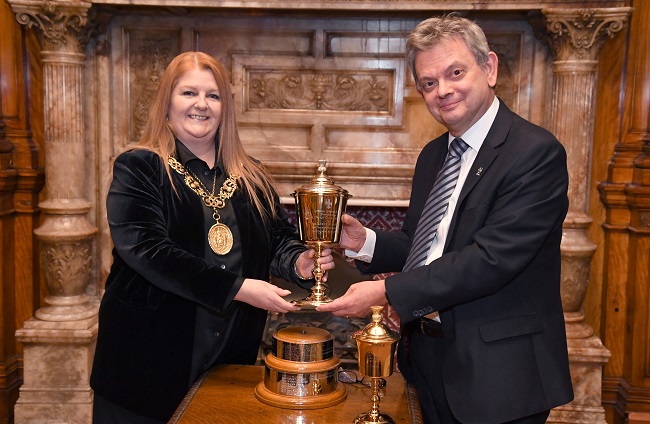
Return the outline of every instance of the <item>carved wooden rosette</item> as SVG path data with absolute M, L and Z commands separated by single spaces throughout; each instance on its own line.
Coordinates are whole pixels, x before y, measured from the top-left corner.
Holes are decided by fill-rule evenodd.
M 85 57 L 87 13 L 91 3 L 78 1 L 20 1 L 9 1 L 19 23 L 35 30 L 39 37 L 42 46 L 43 82 L 45 93 L 45 142 L 46 148 L 45 165 L 46 200 L 39 205 L 45 214 L 43 224 L 34 231 L 41 244 L 41 260 L 49 292 L 45 300 L 50 305 L 38 310 L 35 317 L 47 321 L 64 321 L 88 318 L 96 313 L 85 293 L 92 270 L 92 246 L 97 229 L 88 222 L 86 216 L 92 205 L 85 197 L 85 134 L 83 116 L 83 69 Z
M 650 237 L 650 138 L 647 134 L 643 141 L 643 145 L 641 153 L 634 159 L 633 166 L 633 175 L 632 182 L 626 186 L 625 190 L 628 203 L 633 213 L 630 220 L 631 228 L 635 233 L 645 238 Z M 644 249 L 639 246 L 638 250 L 648 252 L 648 249 Z M 646 261 L 639 261 L 639 264 L 650 263 L 647 259 Z M 648 116 L 648 126 L 650 126 L 650 116 Z M 645 244 L 649 243 L 646 240 Z
M 643 151 L 634 162 L 634 177 L 633 182 L 626 187 L 628 200 L 634 212 L 631 221 L 632 226 L 637 232 L 646 236 L 650 236 L 650 139 L 645 139 L 644 144 Z M 640 263 L 650 263 L 647 261 Z
M 5 124 L 0 119 L 0 196 L 4 196 L 6 192 L 8 196 L 12 196 L 16 186 L 16 180 L 17 172 L 13 164 L 13 145 L 4 138 Z

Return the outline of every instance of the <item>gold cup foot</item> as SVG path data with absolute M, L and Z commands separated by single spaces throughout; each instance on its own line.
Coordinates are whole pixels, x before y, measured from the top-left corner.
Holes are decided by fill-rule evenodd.
M 293 304 L 299 306 L 303 310 L 313 310 L 317 307 L 334 301 L 327 295 L 315 297 L 313 294 L 308 297 L 303 299 L 292 301 Z
M 395 424 L 395 421 L 389 416 L 385 414 L 379 414 L 375 417 L 372 416 L 372 413 L 364 413 L 355 418 L 353 424 L 375 424 L 379 423 L 384 424 Z

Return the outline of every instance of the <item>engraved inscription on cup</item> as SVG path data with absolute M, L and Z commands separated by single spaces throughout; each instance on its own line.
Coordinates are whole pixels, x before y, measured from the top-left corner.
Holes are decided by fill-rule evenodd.
M 346 398 L 347 394 L 344 387 L 338 382 L 338 368 L 341 360 L 334 353 L 334 338 L 327 330 L 311 327 L 297 326 L 280 329 L 273 336 L 271 352 L 265 357 L 265 371 L 263 381 L 259 383 L 255 390 L 255 395 L 260 401 L 275 407 L 297 409 L 315 409 L 331 406 L 341 402 Z
M 340 221 L 345 209 L 344 204 L 345 199 L 337 193 L 304 193 L 306 194 L 297 193 L 298 198 L 297 202 L 299 207 L 300 229 L 301 238 L 307 243 L 323 242 L 327 244 L 332 243 L 338 243 L 340 239 L 341 228 Z

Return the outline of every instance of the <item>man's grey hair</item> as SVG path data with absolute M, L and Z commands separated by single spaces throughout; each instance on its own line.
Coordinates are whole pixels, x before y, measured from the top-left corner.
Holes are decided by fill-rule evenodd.
M 406 49 L 406 57 L 408 65 L 411 71 L 419 92 L 421 89 L 415 67 L 415 61 L 418 53 L 428 50 L 441 42 L 456 39 L 462 40 L 467 46 L 474 56 L 477 62 L 480 66 L 484 66 L 487 62 L 490 49 L 485 35 L 482 29 L 474 22 L 460 16 L 456 13 L 451 13 L 439 17 L 435 17 L 424 20 L 415 27 L 407 38 Z

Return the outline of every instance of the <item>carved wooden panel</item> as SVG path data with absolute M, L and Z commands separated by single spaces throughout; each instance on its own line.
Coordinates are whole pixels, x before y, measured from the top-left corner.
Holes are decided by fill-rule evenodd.
M 328 175 L 352 193 L 351 204 L 405 206 L 410 192 L 410 180 L 418 152 L 430 139 L 444 132 L 444 128 L 431 117 L 416 90 L 404 59 L 406 35 L 421 18 L 340 18 L 260 16 L 203 16 L 156 17 L 119 17 L 112 22 L 112 84 L 117 93 L 111 108 L 116 131 L 113 152 L 138 139 L 157 81 L 167 62 L 178 52 L 195 49 L 215 55 L 230 72 L 241 137 L 247 152 L 263 162 L 276 178 L 282 198 L 290 202 L 288 195 L 314 175 L 318 158 L 329 161 Z M 533 105 L 532 90 L 545 90 L 543 83 L 547 65 L 536 52 L 540 45 L 526 21 L 482 21 L 492 47 L 500 57 L 497 92 L 514 110 L 533 120 L 542 116 L 544 95 Z
M 281 70 L 260 68 L 247 71 L 245 104 L 242 105 L 244 109 L 251 110 L 257 109 L 312 110 L 320 111 L 327 110 L 341 112 L 387 112 L 392 104 L 393 70 L 362 72 L 343 72 L 300 68 Z
M 119 151 L 129 143 L 137 143 L 147 119 L 150 105 L 153 99 L 161 77 L 168 63 L 181 52 L 181 45 L 180 30 L 176 28 L 150 28 L 127 25 L 118 28 L 119 36 L 113 40 L 119 44 L 120 48 L 112 50 L 113 60 L 113 70 L 116 77 L 113 85 L 115 118 L 113 123 L 118 135 L 116 142 L 116 150 Z

